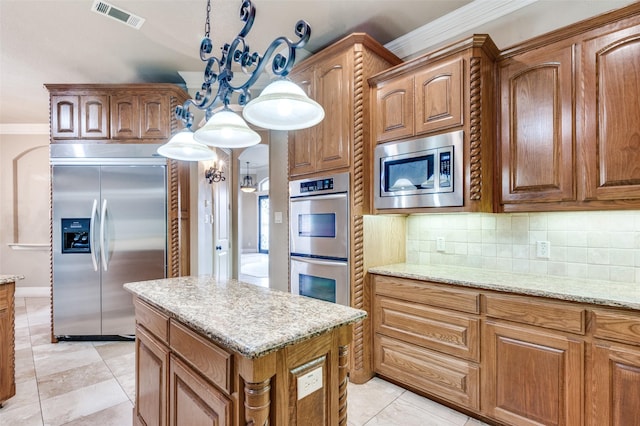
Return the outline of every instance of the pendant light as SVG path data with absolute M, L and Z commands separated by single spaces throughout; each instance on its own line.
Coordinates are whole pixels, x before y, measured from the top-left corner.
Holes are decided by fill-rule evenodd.
M 324 118 L 325 114 L 321 105 L 309 98 L 301 88 L 288 79 L 279 79 L 269 84 L 256 99 L 251 100 L 244 108 L 243 115 L 246 120 L 259 127 L 277 130 L 296 130 L 311 127 L 319 123 Z
M 214 47 L 211 38 L 211 0 L 207 0 L 204 36 L 200 43 L 200 58 L 205 64 L 203 83 L 193 98 L 176 107 L 175 114 L 188 130 L 193 122 L 193 114 L 188 110 L 191 105 L 205 112 L 207 123 L 193 135 L 196 143 L 223 148 L 238 148 L 251 146 L 260 143 L 260 136 L 248 127 L 243 118 L 230 110 L 232 96 L 236 95 L 238 104 L 246 108 L 243 116 L 250 122 L 265 129 L 282 130 L 295 130 L 313 126 L 324 118 L 324 112 L 321 106 L 307 97 L 302 89 L 286 78 L 295 63 L 296 51 L 306 46 L 311 34 L 311 27 L 305 20 L 299 20 L 293 29 L 298 40 L 292 40 L 284 36 L 275 38 L 262 54 L 252 51 L 246 38 L 254 23 L 256 12 L 252 0 L 241 0 L 240 18 L 244 26 L 232 41 L 222 45 L 220 57 L 213 56 Z M 262 95 L 252 101 L 251 88 L 268 66 L 278 79 L 265 88 Z M 188 149 L 176 145 L 158 150 L 161 155 Z M 238 65 L 246 78 L 241 84 L 233 80 Z M 197 161 L 201 160 L 196 156 L 189 156 L 178 153 L 182 158 Z M 192 150 L 196 150 L 203 154 L 202 147 L 192 146 Z M 222 105 L 222 111 L 214 113 Z
M 225 148 L 242 148 L 252 146 L 260 143 L 261 139 L 258 133 L 252 130 L 240 116 L 227 107 L 221 110 L 221 111 L 214 113 L 204 126 L 194 133 L 194 140 L 209 146 Z
M 157 149 L 158 154 L 171 159 L 187 161 L 201 161 L 210 160 L 215 158 L 215 153 L 205 145 L 195 141 L 193 132 L 189 128 L 185 128 L 174 135 L 168 142 Z
M 256 187 L 253 183 L 253 179 L 252 178 L 249 174 L 249 162 L 246 162 L 247 166 L 247 173 L 245 177 L 243 178 L 243 182 L 240 188 L 242 192 L 249 193 L 256 191 Z

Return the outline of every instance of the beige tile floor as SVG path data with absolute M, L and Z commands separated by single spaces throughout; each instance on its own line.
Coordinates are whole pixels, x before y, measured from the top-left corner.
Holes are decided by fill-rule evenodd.
M 135 391 L 134 346 L 133 342 L 62 342 L 55 344 L 49 343 L 50 323 L 50 307 L 48 299 L 32 298 L 17 298 L 16 303 L 16 375 L 17 395 L 5 402 L 0 411 L 0 425 L 5 426 L 59 425 L 128 426 L 132 424 L 132 409 Z M 348 385 L 348 425 L 353 426 L 395 425 L 410 426 L 478 426 L 482 423 L 375 377 L 364 385 Z

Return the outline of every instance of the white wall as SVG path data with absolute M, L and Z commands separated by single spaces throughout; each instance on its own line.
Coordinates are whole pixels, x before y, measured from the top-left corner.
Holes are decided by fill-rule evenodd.
M 0 274 L 14 274 L 24 276 L 24 280 L 19 280 L 16 284 L 18 289 L 27 288 L 45 290 L 45 296 L 50 286 L 50 272 L 49 225 L 50 220 L 49 203 L 50 194 L 49 139 L 48 134 L 12 134 L 2 133 L 0 137 Z

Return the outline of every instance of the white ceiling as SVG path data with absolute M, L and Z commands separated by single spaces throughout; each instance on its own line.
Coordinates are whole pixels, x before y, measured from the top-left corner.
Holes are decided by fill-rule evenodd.
M 108 0 L 111 4 L 147 19 L 139 31 L 91 11 L 92 0 L 0 0 L 0 134 L 3 128 L 31 123 L 48 124 L 48 94 L 43 85 L 49 83 L 111 83 L 166 82 L 185 84 L 178 72 L 202 73 L 204 66 L 199 57 L 199 44 L 204 32 L 206 0 Z M 246 39 L 252 50 L 262 54 L 270 42 L 279 35 L 294 38 L 294 25 L 300 19 L 306 19 L 312 27 L 311 38 L 303 53 L 310 55 L 353 31 L 365 31 L 403 58 L 444 41 L 476 32 L 488 32 L 500 48 L 552 29 L 633 2 L 629 0 L 366 0 L 254 0 L 256 16 L 253 28 Z M 243 25 L 238 18 L 241 0 L 212 0 L 211 34 L 215 49 L 234 38 Z

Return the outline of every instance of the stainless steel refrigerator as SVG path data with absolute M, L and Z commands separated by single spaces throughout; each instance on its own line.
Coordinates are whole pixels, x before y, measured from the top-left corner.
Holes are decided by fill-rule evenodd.
M 167 221 L 166 216 L 166 159 L 155 155 L 155 146 L 135 145 L 70 145 L 51 145 L 52 183 L 53 289 L 53 333 L 58 339 L 127 337 L 135 334 L 134 312 L 131 295 L 122 288 L 125 282 L 166 278 Z

